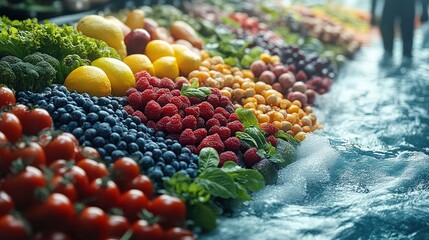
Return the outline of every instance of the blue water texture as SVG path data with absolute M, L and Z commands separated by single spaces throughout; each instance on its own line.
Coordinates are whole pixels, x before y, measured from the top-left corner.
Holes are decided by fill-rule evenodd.
M 316 111 L 319 118 L 324 124 L 324 128 L 308 136 L 298 149 L 298 160 L 280 171 L 278 184 L 267 187 L 254 195 L 254 201 L 246 203 L 231 217 L 221 217 L 217 231 L 204 236 L 199 239 L 214 240 L 232 239 L 239 240 L 334 239 L 429 239 L 429 48 L 422 48 L 429 41 L 423 37 L 429 32 L 429 25 L 416 31 L 413 65 L 404 66 L 400 55 L 400 40 L 395 45 L 397 53 L 389 64 L 381 61 L 383 53 L 380 41 L 377 37 L 370 46 L 363 47 L 356 57 L 343 66 L 330 93 L 318 97 Z

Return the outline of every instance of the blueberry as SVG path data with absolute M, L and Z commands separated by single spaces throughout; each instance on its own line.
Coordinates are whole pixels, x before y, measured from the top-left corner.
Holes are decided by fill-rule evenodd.
M 136 138 L 135 140 L 135 135 L 129 133 L 127 134 L 123 137 L 123 140 L 128 143 L 135 142 Z
M 197 164 L 193 163 L 191 163 L 187 166 L 190 168 L 198 170 L 198 168 Z
M 145 156 L 139 151 L 137 151 L 131 154 L 131 158 L 138 160 L 140 160 Z
M 154 167 L 155 168 L 151 169 L 148 170 L 149 174 L 148 172 L 149 177 L 150 177 L 156 180 L 156 181 L 160 181 L 162 179 L 163 175 L 162 171 L 158 168 Z
M 98 113 L 100 111 L 100 107 L 98 105 L 94 105 L 90 107 L 89 111 L 94 113 Z
M 157 160 L 157 162 L 161 162 L 165 163 L 165 161 L 163 157 L 159 157 Z M 152 157 L 154 157 L 153 154 Z
M 75 107 L 73 104 L 69 103 L 66 105 L 65 105 L 64 109 L 65 107 L 65 109 L 68 113 L 72 113 L 74 111 Z
M 81 126 L 84 130 L 88 129 L 92 127 L 92 124 L 90 122 L 84 121 L 86 122 L 83 122 Z
M 69 93 L 69 92 L 65 86 L 61 85 L 59 87 L 58 85 L 58 90 L 63 93 Z
M 155 166 L 157 166 L 161 169 L 164 169 L 166 165 L 164 164 L 166 163 L 161 162 L 157 162 L 156 161 Z
M 53 102 L 55 107 L 57 108 L 64 107 L 67 103 L 67 99 L 64 97 L 56 97 Z
M 150 152 L 155 151 L 153 150 L 158 148 L 158 147 L 155 143 L 151 142 L 150 142 L 146 144 L 145 149 Z
M 91 142 L 87 140 L 85 140 L 82 144 L 82 146 L 92 146 Z
M 62 125 L 57 129 L 64 132 L 69 132 L 70 131 L 67 125 Z
M 117 150 L 117 149 L 116 145 L 112 144 L 113 143 L 109 143 L 105 145 L 104 148 L 106 152 L 106 154 L 110 155 L 113 151 Z
M 98 115 L 100 120 L 104 120 L 105 117 L 109 116 L 109 113 L 103 110 L 102 110 L 98 112 Z
M 120 135 L 117 133 L 115 132 L 111 134 L 109 138 L 109 142 L 115 144 L 117 144 L 120 140 Z
M 64 108 L 60 107 L 62 108 L 58 108 L 57 110 L 60 115 L 67 113 L 67 112 Z
M 166 145 L 169 146 L 170 146 L 174 143 L 172 139 L 166 139 L 165 142 Z
M 162 156 L 165 162 L 167 163 L 171 163 L 176 157 L 175 153 L 171 151 L 167 151 L 163 153 Z
M 81 107 L 83 107 L 85 103 L 85 99 L 81 96 L 77 96 L 74 100 L 75 100 L 76 104 Z
M 72 133 L 75 137 L 79 139 L 80 137 L 84 136 L 84 130 L 80 127 L 75 128 L 72 132 Z
M 144 152 L 144 156 L 148 156 L 152 157 L 153 155 L 153 153 L 148 151 L 146 152 Z
M 152 157 L 148 156 L 143 156 L 140 161 L 141 167 L 146 170 L 150 168 L 151 167 L 153 167 L 154 163 L 154 161 Z
M 164 171 L 165 175 L 169 177 L 173 176 L 176 171 L 176 170 L 173 166 L 169 165 L 166 165 L 164 169 Z
M 136 143 L 132 142 L 128 144 L 128 151 L 129 153 L 133 153 L 139 151 L 139 147 Z
M 160 131 L 158 131 L 155 133 L 155 137 L 158 137 L 165 138 L 165 136 L 164 132 Z
M 47 105 L 45 109 L 50 113 L 52 113 L 54 111 L 55 107 L 52 103 L 51 103 Z
M 57 120 L 60 116 L 60 115 L 56 109 L 55 112 L 54 110 L 51 114 L 52 119 L 53 117 L 53 120 Z
M 162 137 L 157 137 L 156 140 L 156 142 L 161 143 L 162 143 L 166 140 Z
M 86 139 L 90 141 L 92 141 L 96 136 L 96 130 L 92 128 L 89 128 L 85 130 L 85 134 L 84 134 Z
M 97 149 L 97 150 L 101 158 L 105 158 L 104 157 L 106 154 L 105 149 L 100 147 L 98 148 Z
M 135 142 L 138 146 L 141 151 L 143 151 L 145 146 L 145 142 L 144 138 L 138 137 L 140 138 L 137 138 Z
M 119 125 L 116 125 L 112 127 L 112 132 L 118 133 L 122 133 L 123 131 L 123 127 Z
M 61 115 L 60 114 L 58 121 L 59 123 L 64 124 L 68 124 L 72 119 L 70 114 L 69 113 L 65 113 Z
M 182 153 L 179 155 L 178 156 L 178 160 L 181 161 L 188 163 L 190 162 L 190 158 L 188 154 Z
M 151 135 L 153 135 L 155 132 L 155 130 L 151 128 L 147 128 L 147 133 Z
M 115 160 L 122 157 L 125 157 L 125 153 L 123 151 L 119 150 L 114 150 L 116 151 L 113 151 L 111 155 L 113 160 Z
M 110 165 L 113 163 L 113 160 L 111 156 L 105 156 L 103 160 L 105 164 L 109 166 Z
M 183 148 L 182 148 L 181 152 L 185 154 L 186 154 L 190 155 L 191 153 L 190 149 L 186 147 L 185 147 Z
M 100 136 L 95 136 L 97 137 L 94 137 L 93 141 L 92 139 L 93 146 L 98 148 L 103 147 L 106 143 L 104 138 Z
M 39 100 L 38 102 L 37 100 L 37 105 L 42 108 L 46 107 L 48 104 L 46 100 Z
M 75 121 L 70 121 L 72 122 L 69 122 L 68 126 L 71 131 L 72 131 L 80 125 Z
M 86 136 L 82 136 L 78 138 L 79 143 L 82 145 L 82 143 L 86 140 L 85 137 Z
M 107 123 L 101 123 L 95 128 L 96 130 L 98 135 L 104 138 L 108 138 L 111 134 L 112 133 L 110 125 Z
M 128 146 L 126 142 L 124 141 L 120 141 L 119 143 L 118 141 L 117 148 L 120 150 L 127 150 Z
M 90 108 L 94 105 L 92 101 L 93 100 L 86 100 L 83 106 L 84 110 L 87 112 L 89 112 Z
M 198 164 L 199 160 L 199 159 L 198 155 L 194 154 L 192 154 L 191 158 L 191 162 L 197 164 Z
M 79 111 L 81 110 L 73 110 L 75 111 L 71 112 L 71 116 L 73 120 L 78 121 L 85 115 Z
M 147 133 L 148 129 L 145 125 L 141 124 L 139 124 L 137 129 L 138 131 L 143 133 Z
M 112 100 L 110 103 L 113 107 L 114 111 L 115 110 L 119 108 L 119 104 L 116 100 Z
M 119 118 L 123 118 L 124 116 L 121 110 L 116 110 L 115 112 L 115 116 L 116 114 Z
M 156 159 L 160 158 L 162 156 L 162 152 L 161 149 L 154 149 L 153 153 L 153 157 Z
M 98 115 L 95 113 L 92 112 L 88 114 L 87 117 L 87 121 L 92 122 L 90 123 L 94 123 L 99 120 Z
M 177 171 L 181 174 L 184 175 L 189 176 L 189 175 L 186 170 L 185 170 L 181 169 L 183 170 Z
M 185 162 L 183 161 L 181 161 L 179 162 L 180 166 L 181 169 L 185 169 L 188 168 L 188 164 Z
M 191 178 L 196 178 L 198 175 L 197 171 L 193 169 L 189 168 L 187 168 L 186 171 Z
M 104 97 L 100 97 L 98 100 L 98 104 L 101 106 L 105 106 L 110 103 L 110 100 L 108 98 Z
M 128 125 L 130 129 L 136 129 L 137 131 L 137 124 L 133 122 L 132 122 Z
M 177 142 L 171 145 L 171 150 L 173 151 L 177 154 L 179 154 L 181 152 L 182 146 L 178 143 Z
M 142 138 L 146 137 L 145 133 L 144 133 L 140 131 L 139 130 L 136 134 L 136 138 Z
M 110 116 L 108 116 L 104 118 L 104 122 L 108 123 L 111 127 L 115 126 L 116 122 L 115 118 L 114 117 L 109 115 Z
M 158 147 L 161 149 L 166 149 L 167 147 L 167 145 L 165 143 L 161 142 L 159 144 L 158 142 Z

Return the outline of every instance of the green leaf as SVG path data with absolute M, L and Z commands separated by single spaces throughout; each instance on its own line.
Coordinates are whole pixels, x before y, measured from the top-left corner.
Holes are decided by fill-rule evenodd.
M 253 200 L 251 196 L 250 196 L 245 188 L 245 187 L 238 183 L 236 183 L 237 191 L 237 197 L 241 200 L 245 201 L 249 201 Z
M 217 167 L 219 163 L 219 156 L 217 152 L 214 148 L 210 147 L 206 147 L 202 149 L 199 154 L 199 168 L 200 172 L 204 172 L 212 168 L 217 168 Z
M 223 198 L 237 198 L 236 187 L 233 178 L 223 171 L 217 168 L 210 168 L 200 174 L 196 180 L 198 184 L 199 184 L 208 192 L 214 196 L 217 196 Z
M 228 174 L 233 178 L 235 182 L 240 184 L 250 191 L 255 192 L 260 190 L 265 186 L 265 182 L 263 177 L 257 170 L 251 169 L 246 169 L 242 168 L 235 163 L 231 161 L 229 161 L 223 164 L 222 170 Z
M 258 149 L 266 149 L 266 146 L 267 142 L 265 138 L 264 133 L 259 127 L 251 126 L 245 128 L 245 132 L 251 136 L 255 141 Z
M 251 136 L 247 133 L 243 132 L 236 132 L 236 136 L 241 140 L 245 141 L 249 146 L 253 147 L 257 147 L 257 143 L 256 143 L 255 139 L 251 138 L 253 137 Z
M 252 127 L 258 127 L 259 125 L 258 121 L 255 115 L 249 110 L 245 108 L 239 108 L 235 110 L 235 112 L 237 115 L 240 121 L 243 125 L 245 128 Z
M 300 142 L 294 138 L 289 134 L 286 133 L 282 130 L 281 130 L 279 131 L 275 134 L 276 139 L 277 138 L 279 138 L 284 140 L 296 146 L 300 144 Z
M 190 213 L 190 218 L 194 221 L 195 225 L 196 225 L 207 231 L 211 231 L 215 229 L 217 225 L 216 220 L 217 220 L 217 216 L 215 212 L 209 207 L 205 205 L 201 204 L 196 204 L 196 205 L 189 209 Z

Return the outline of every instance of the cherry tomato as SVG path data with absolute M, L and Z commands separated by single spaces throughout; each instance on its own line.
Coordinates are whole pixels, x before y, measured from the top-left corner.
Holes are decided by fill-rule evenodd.
M 68 179 L 58 175 L 57 175 L 52 178 L 51 183 L 52 189 L 52 193 L 59 193 L 65 195 L 71 202 L 75 202 L 77 200 L 78 196 L 77 191 L 75 187 L 72 182 L 72 179 Z
M 83 159 L 78 162 L 77 161 L 77 166 L 81 167 L 85 172 L 90 182 L 98 178 L 104 177 L 108 175 L 108 171 L 106 167 L 103 163 L 98 162 L 94 160 L 88 159 Z
M 194 235 L 193 235 L 192 231 L 187 230 L 179 227 L 175 227 L 168 229 L 165 233 L 164 238 L 170 240 L 185 240 L 185 239 L 189 240 L 194 239 Z
M 52 127 L 52 119 L 48 112 L 44 109 L 40 108 L 37 108 L 26 111 L 18 116 L 19 119 L 22 125 L 23 130 L 23 134 L 28 135 L 37 135 L 41 130 L 46 129 L 51 129 Z
M 17 148 L 16 153 L 16 157 L 21 159 L 25 162 L 23 163 L 28 163 L 32 166 L 38 167 L 38 168 L 43 165 L 45 165 L 46 159 L 45 153 L 43 149 L 38 143 L 34 142 L 29 142 L 31 143 L 26 144 L 21 148 Z
M 15 114 L 18 118 L 19 119 L 27 112 L 29 111 L 29 108 L 26 106 L 22 104 L 18 104 L 14 105 L 11 109 L 11 113 Z
M 138 175 L 138 176 L 134 178 L 134 179 L 124 186 L 123 191 L 125 191 L 133 189 L 137 189 L 141 191 L 150 199 L 152 199 L 154 191 L 154 188 L 152 182 L 149 177 L 148 177 L 144 175 Z
M 0 89 L 0 108 L 15 104 L 16 102 L 15 96 L 13 91 L 9 88 L 5 86 L 1 86 Z
M 83 209 L 77 219 L 75 231 L 76 235 L 76 239 L 105 240 L 108 236 L 108 218 L 106 214 L 105 214 L 103 210 L 97 207 L 90 206 Z
M 13 210 L 14 206 L 14 204 L 11 198 L 6 192 L 2 191 L 0 191 L 0 217 L 9 214 Z
M 130 227 L 130 225 L 128 221 L 124 216 L 117 215 L 113 215 L 109 217 L 108 222 L 109 229 L 108 232 L 108 236 L 111 238 L 120 238 L 127 232 Z
M 89 189 L 90 189 L 89 193 L 92 204 L 106 211 L 110 210 L 110 209 L 119 205 L 119 200 L 121 196 L 120 192 L 117 186 L 113 181 L 103 178 L 98 178 L 92 182 Z
M 15 150 L 10 144 L 0 143 L 0 178 L 5 176 L 10 170 L 10 166 L 12 162 L 16 159 L 16 152 Z
M 78 198 L 81 199 L 86 197 L 89 193 L 89 189 L 90 183 L 86 174 L 84 170 L 81 168 L 77 166 L 68 166 L 67 164 L 63 167 L 61 169 L 61 165 L 63 164 L 62 160 L 58 160 L 51 164 L 50 167 L 52 169 L 57 169 L 52 171 L 56 174 L 65 178 L 70 179 L 74 186 L 78 194 Z M 60 162 L 57 161 L 62 161 Z
M 75 161 L 77 162 L 83 159 L 90 159 L 98 161 L 101 159 L 99 154 L 97 150 L 94 148 L 87 146 L 79 148 L 78 147 L 75 157 Z
M 7 112 L 5 112 L 1 114 L 0 119 L 0 132 L 3 132 L 6 137 L 9 141 L 13 143 L 17 141 L 22 135 L 22 126 L 18 118 L 14 114 Z
M 9 141 L 7 139 L 3 132 L 0 132 L 0 143 L 5 143 Z
M 120 199 L 119 205 L 122 210 L 124 215 L 130 222 L 135 222 L 138 218 L 138 213 L 140 213 L 143 209 L 147 209 L 149 205 L 149 200 L 144 194 L 141 190 L 133 189 L 128 191 L 123 194 L 122 195 Z
M 184 203 L 178 198 L 173 196 L 165 195 L 160 195 L 153 200 L 150 205 L 150 211 L 155 215 L 160 217 L 160 221 L 163 222 L 173 224 L 178 224 L 182 223 L 185 219 L 186 215 L 186 207 Z
M 10 175 L 6 180 L 4 184 L 4 191 L 8 193 L 13 200 L 18 210 L 25 209 L 27 208 L 35 202 L 35 190 L 42 187 L 46 187 L 46 181 L 43 173 L 38 169 L 32 166 L 27 166 L 24 170 L 14 175 Z
M 129 182 L 140 174 L 140 169 L 137 163 L 132 159 L 127 157 L 123 157 L 116 160 L 113 165 L 113 175 L 114 181 L 119 184 L 118 185 L 122 186 Z
M 25 240 L 30 238 L 30 234 L 26 229 L 24 222 L 20 219 L 10 214 L 0 217 L 0 227 L 1 239 L 4 240 Z
M 61 160 L 57 160 L 49 164 L 49 168 L 53 173 L 57 174 L 62 175 L 67 171 L 68 167 L 70 167 L 74 165 L 69 161 L 67 161 L 63 159 L 59 159 Z
M 73 139 L 68 136 L 68 135 L 62 134 L 57 135 L 52 141 L 47 144 L 44 148 L 46 156 L 46 160 L 47 164 L 49 164 L 54 161 L 60 159 L 69 160 L 73 160 L 75 155 L 75 151 L 76 145 Z
M 65 233 L 60 231 L 44 231 L 36 234 L 32 239 L 33 240 L 72 240 L 72 237 L 71 237 Z
M 137 220 L 131 227 L 131 231 L 132 229 L 133 233 L 131 237 L 131 240 L 138 240 L 145 239 L 158 240 L 163 239 L 164 232 L 163 231 L 160 225 L 156 223 L 154 224 L 150 224 L 145 220 Z
M 45 201 L 36 205 L 32 208 L 27 211 L 26 216 L 28 220 L 31 224 L 34 230 L 50 230 L 67 231 L 73 223 L 75 218 L 75 211 L 72 203 L 65 195 L 58 193 L 52 193 L 47 197 Z

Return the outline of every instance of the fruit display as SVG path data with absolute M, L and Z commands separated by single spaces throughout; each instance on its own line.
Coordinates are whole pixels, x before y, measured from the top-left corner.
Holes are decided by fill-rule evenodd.
M 298 146 L 309 134 L 323 127 L 313 110 L 319 95 L 328 92 L 335 79 L 338 65 L 332 60 L 344 53 L 331 52 L 334 58 L 326 58 L 326 38 L 316 43 L 323 46 L 316 51 L 297 41 L 291 42 L 278 32 L 274 19 L 262 18 L 263 3 L 250 11 L 246 4 L 234 10 L 220 4 L 214 6 L 207 2 L 198 9 L 189 9 L 187 14 L 171 6 L 144 6 L 112 12 L 107 11 L 80 16 L 75 25 L 59 26 L 48 21 L 0 19 L 0 130 L 0 230 L 2 239 L 191 239 L 216 229 L 218 217 L 239 203 L 252 200 L 252 194 L 277 181 L 277 172 L 295 160 Z M 311 18 L 324 19 L 319 11 L 314 9 Z M 339 16 L 333 24 L 341 21 Z

